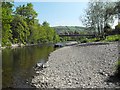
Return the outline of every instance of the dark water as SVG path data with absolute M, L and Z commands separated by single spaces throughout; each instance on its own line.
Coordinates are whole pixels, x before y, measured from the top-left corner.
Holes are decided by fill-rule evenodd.
M 54 50 L 53 46 L 43 45 L 45 46 L 35 46 L 25 47 L 21 47 L 13 49 L 9 49 L 9 48 L 3 50 L 2 53 L 2 70 L 3 68 L 2 77 L 2 87 L 5 88 L 9 87 L 16 88 L 29 88 L 31 87 L 29 83 L 26 83 L 30 81 L 30 79 L 34 74 L 35 73 L 33 68 L 36 64 L 36 63 L 40 61 L 42 62 L 46 62 L 49 55 L 53 50 L 54 52 Z

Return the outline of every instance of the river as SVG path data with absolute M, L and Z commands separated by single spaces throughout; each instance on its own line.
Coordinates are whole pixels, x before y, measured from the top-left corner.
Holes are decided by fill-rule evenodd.
M 54 46 L 48 45 L 50 46 L 46 45 L 42 45 L 40 46 L 34 46 L 24 47 L 20 47 L 12 49 L 11 48 L 7 48 L 3 50 L 2 51 L 2 88 L 31 88 L 30 84 L 29 83 L 31 78 L 34 76 L 35 72 L 33 67 L 35 66 L 37 62 L 40 62 L 45 63 L 47 60 L 50 53 L 55 50 L 53 47 Z

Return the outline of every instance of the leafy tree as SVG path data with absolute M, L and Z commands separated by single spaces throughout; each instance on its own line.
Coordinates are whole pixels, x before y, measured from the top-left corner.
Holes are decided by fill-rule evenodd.
M 11 27 L 10 23 L 12 22 L 12 17 L 13 19 L 12 15 L 12 11 L 13 3 L 11 2 L 2 2 L 2 46 L 6 45 L 10 45 L 11 43 L 10 39 L 11 41 L 12 39 L 12 34 Z
M 12 29 L 13 39 L 13 43 L 23 43 L 25 44 L 26 41 L 27 43 L 28 37 L 30 34 L 29 29 L 27 23 L 24 19 L 24 18 L 19 15 L 15 15 L 13 20 L 12 23 Z M 14 41 L 15 39 L 15 42 Z M 17 40 L 17 41 L 16 42 L 16 40 Z
M 112 23 L 113 19 L 113 13 L 112 13 L 108 11 L 113 11 L 114 9 L 114 3 L 112 2 L 104 2 L 103 0 L 99 0 L 97 3 L 95 0 L 91 0 L 93 1 L 89 2 L 88 7 L 88 9 L 86 9 L 85 17 L 83 21 L 84 25 L 86 25 L 86 27 L 87 27 L 91 30 L 95 31 L 99 34 L 97 35 L 100 35 L 104 33 L 104 27 L 107 25 L 105 24 Z
M 49 23 L 46 21 L 45 21 L 41 24 L 44 25 L 42 26 L 49 27 Z
M 22 5 L 18 6 L 14 12 L 12 10 L 13 3 L 9 2 L 3 2 L 2 7 L 2 16 L 3 30 L 2 35 L 3 33 L 2 44 L 5 45 L 10 45 L 11 43 L 15 44 L 16 43 L 21 43 L 19 44 L 24 43 L 22 44 L 31 43 L 36 43 L 34 44 L 41 43 L 57 42 L 59 41 L 59 37 L 53 28 L 50 27 L 48 22 L 44 21 L 42 25 L 40 25 L 38 19 L 36 19 L 37 15 L 36 11 L 33 9 L 33 5 L 31 3 L 25 4 L 27 5 Z
M 54 29 L 49 26 L 49 22 L 48 24 L 45 20 L 45 22 L 42 23 L 44 24 L 42 24 L 44 29 L 46 30 L 47 38 L 48 41 L 46 42 L 53 42 L 54 32 L 55 32 Z
M 114 14 L 117 14 L 118 18 L 118 23 L 120 23 L 120 0 L 118 0 L 115 4 L 114 10 Z
M 33 23 L 31 20 L 28 25 L 30 34 L 28 37 L 28 42 L 31 43 L 37 43 L 38 35 L 36 34 L 40 34 L 38 32 L 38 27 L 39 29 L 37 21 L 36 23 Z
M 120 34 L 120 23 L 116 26 L 115 27 L 115 32 L 116 34 Z
M 30 3 L 26 4 L 28 5 L 23 5 L 16 8 L 15 14 L 19 15 L 24 18 L 24 19 L 27 23 L 29 29 L 29 33 L 30 33 L 29 39 L 30 39 L 32 40 L 28 40 L 31 41 L 33 40 L 30 38 L 33 38 L 33 34 L 34 36 L 33 32 L 35 32 L 34 29 L 38 27 L 36 27 L 36 21 L 38 20 L 34 19 L 37 17 L 37 13 L 36 12 L 33 8 L 33 5 Z M 37 23 L 38 25 L 38 22 Z M 34 38 L 35 40 L 35 37 Z
M 42 25 L 39 29 L 39 42 L 44 43 L 48 42 L 47 37 L 47 33 L 44 27 Z
M 105 25 L 104 30 L 105 36 L 108 35 L 110 35 L 112 32 L 112 27 L 111 29 L 110 25 L 106 24 L 106 27 Z
M 28 22 L 31 20 L 35 21 L 34 20 L 37 16 L 37 14 L 35 10 L 34 11 L 32 3 L 28 3 L 26 6 L 24 5 L 21 6 L 21 4 L 18 8 L 17 6 L 15 13 L 18 14 L 23 17 L 27 20 L 28 20 Z

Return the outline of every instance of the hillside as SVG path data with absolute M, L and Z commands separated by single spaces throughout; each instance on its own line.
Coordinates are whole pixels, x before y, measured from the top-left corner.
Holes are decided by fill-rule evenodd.
M 82 32 L 86 32 L 85 28 L 86 29 L 85 27 L 75 26 L 55 26 L 57 27 L 53 27 L 58 34 L 64 33 L 67 32 L 67 33 L 70 32 L 74 33 L 72 32 L 77 32 L 81 33 Z

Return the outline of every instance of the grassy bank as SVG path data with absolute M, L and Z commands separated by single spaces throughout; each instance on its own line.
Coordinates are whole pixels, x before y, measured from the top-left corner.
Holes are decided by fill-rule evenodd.
M 117 72 L 116 73 L 119 78 L 120 76 L 120 58 L 117 63 Z
M 108 42 L 115 41 L 119 41 L 120 39 L 120 35 L 110 35 L 112 36 L 107 36 L 105 40 L 103 41 L 110 41 Z
M 119 41 L 120 39 L 120 35 L 109 35 L 108 37 L 107 35 L 105 39 L 97 37 L 95 38 L 90 38 L 92 39 L 85 38 L 80 41 L 81 43 L 94 42 L 100 42 L 98 41 L 105 42 L 110 42 Z

